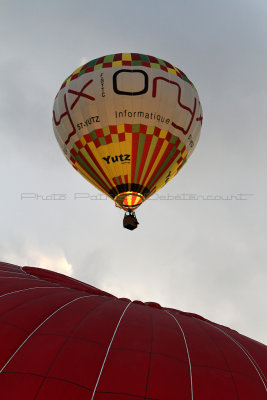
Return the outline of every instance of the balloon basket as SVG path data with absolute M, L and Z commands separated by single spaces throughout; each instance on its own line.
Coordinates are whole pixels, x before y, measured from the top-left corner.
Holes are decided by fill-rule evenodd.
M 129 230 L 133 230 L 137 228 L 139 223 L 137 220 L 135 213 L 129 209 L 129 214 L 125 213 L 123 221 L 123 227 Z

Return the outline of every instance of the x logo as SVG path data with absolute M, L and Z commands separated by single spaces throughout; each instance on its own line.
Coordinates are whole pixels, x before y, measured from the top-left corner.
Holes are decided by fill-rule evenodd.
M 199 117 L 196 118 L 196 121 L 199 121 L 201 123 L 201 127 L 202 125 L 203 117 L 201 113 L 200 113 Z M 199 104 L 200 106 L 200 102 L 199 100 Z
M 202 127 L 203 116 L 200 114 L 200 115 L 197 119 L 196 117 L 196 121 L 200 121 Z
M 80 98 L 80 97 L 84 97 L 94 102 L 95 98 L 91 96 L 84 93 L 83 92 L 87 87 L 88 86 L 94 81 L 92 80 L 90 80 L 83 86 L 80 92 L 79 92 L 69 89 L 68 92 L 69 93 L 76 95 L 77 95 L 77 97 L 74 102 L 73 102 L 71 106 L 71 110 L 73 109 Z

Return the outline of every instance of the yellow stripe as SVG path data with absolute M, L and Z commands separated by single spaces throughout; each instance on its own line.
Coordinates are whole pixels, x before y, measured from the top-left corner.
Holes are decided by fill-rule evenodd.
M 119 155 L 125 153 L 122 153 L 122 150 L 119 142 L 115 142 L 117 143 L 113 143 L 113 152 L 111 155 L 111 156 L 116 157 L 116 156 L 118 157 L 118 161 L 114 162 L 114 164 L 111 160 L 112 165 L 113 163 L 114 168 L 116 174 L 115 177 L 118 177 L 124 174 L 124 166 L 121 162 L 119 158 Z M 111 135 L 117 137 L 118 139 L 118 135 Z M 116 183 L 115 185 L 117 185 Z
M 83 147 L 80 151 L 88 162 L 99 176 L 101 177 L 108 187 L 110 190 L 111 188 L 111 187 L 109 183 L 108 183 L 106 179 L 103 175 L 102 173 L 97 166 L 93 161 L 89 155 L 86 149 L 84 148 Z M 95 156 L 95 153 L 94 154 Z
M 84 137 L 81 137 L 80 142 L 81 142 L 83 146 L 85 146 L 87 142 L 86 141 Z
M 125 136 L 125 137 L 127 145 L 127 150 L 126 154 L 130 154 L 130 160 L 131 160 L 130 164 L 127 164 L 127 171 L 126 173 L 128 177 L 128 184 L 129 184 L 128 188 L 130 191 L 131 175 L 132 157 L 132 133 L 127 133 L 126 131 Z
M 119 135 L 113 135 L 111 136 L 118 139 L 118 140 L 116 144 L 116 155 L 118 155 L 122 154 L 123 156 L 126 154 L 131 154 L 131 151 L 130 143 L 125 140 L 125 141 L 120 142 L 119 139 Z M 121 162 L 119 162 L 118 169 L 118 176 L 128 175 L 130 164 L 125 164 Z M 128 149 L 130 152 L 127 152 Z M 125 138 L 126 140 L 126 136 L 125 134 Z M 123 133 L 125 132 L 120 132 Z
M 185 159 L 188 153 L 186 149 L 185 149 L 183 153 L 182 154 L 182 158 Z
M 96 156 L 97 160 L 105 172 L 111 183 L 112 187 L 116 186 L 115 185 L 112 178 L 116 176 L 116 170 L 111 160 L 111 157 L 114 153 L 114 145 L 115 144 L 111 143 L 107 145 L 103 145 L 96 148 L 92 141 L 89 145 L 95 156 Z M 107 160 L 109 156 L 109 165 L 103 158 L 104 156 Z
M 150 178 L 153 174 L 161 159 L 169 143 L 167 140 L 164 140 L 163 144 L 160 151 L 148 176 L 146 180 L 143 185 L 143 186 L 147 186 L 146 185 Z
M 112 187 L 113 185 L 113 183 L 111 178 L 112 176 L 112 172 L 111 174 L 112 169 L 112 165 L 106 165 L 107 163 L 101 158 L 106 156 L 109 155 L 108 152 L 103 152 L 103 148 L 107 146 L 101 146 L 97 148 L 93 142 L 89 142 L 88 145 L 90 149 L 93 153 L 97 161 L 104 171 L 111 182 Z M 110 188 L 110 183 L 109 186 Z
M 150 144 L 150 148 L 148 152 L 147 158 L 145 162 L 145 166 L 144 164 L 142 175 L 141 173 L 140 183 L 143 184 L 143 180 L 145 175 L 147 171 L 148 166 L 151 160 L 150 156 L 149 158 L 150 152 L 151 150 L 154 145 L 156 146 L 156 141 L 157 143 L 158 139 L 155 135 L 154 137 L 153 135 L 152 140 Z M 153 153 L 152 154 L 153 156 Z
M 161 130 L 159 136 L 159 138 L 164 138 L 165 139 L 167 135 L 168 131 L 169 130 Z
M 168 171 L 162 176 L 158 182 L 156 182 L 156 192 L 164 186 L 165 186 L 165 181 L 169 173 L 170 169 L 168 169 Z M 183 161 L 182 161 L 178 164 L 176 158 L 176 160 L 171 168 L 171 174 L 167 183 L 176 175 L 177 168 L 181 165 Z M 177 158 L 179 159 L 180 158 L 180 154 Z
M 134 205 L 137 205 L 138 204 L 140 200 L 139 197 L 136 197 L 135 202 L 134 200 Z

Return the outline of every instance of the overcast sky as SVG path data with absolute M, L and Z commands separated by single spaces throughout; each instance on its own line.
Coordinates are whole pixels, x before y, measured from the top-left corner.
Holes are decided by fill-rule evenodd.
M 0 0 L 0 48 L 1 52 L 0 91 L 1 178 L 0 261 L 52 269 L 72 276 L 121 297 L 157 302 L 165 306 L 196 313 L 267 344 L 267 274 L 266 199 L 267 99 L 267 5 L 266 0 L 164 0 L 123 0 L 74 1 Z M 137 52 L 157 56 L 181 68 L 197 88 L 202 105 L 204 118 L 202 132 L 197 148 L 182 171 L 155 196 L 138 209 L 139 228 L 132 232 L 122 228 L 123 212 L 116 208 L 111 200 L 95 200 L 98 192 L 67 163 L 55 139 L 51 121 L 54 98 L 64 79 L 80 65 L 91 59 L 117 52 Z M 62 194 L 65 200 L 49 200 L 53 194 Z M 75 199 L 78 193 L 83 193 L 84 199 Z

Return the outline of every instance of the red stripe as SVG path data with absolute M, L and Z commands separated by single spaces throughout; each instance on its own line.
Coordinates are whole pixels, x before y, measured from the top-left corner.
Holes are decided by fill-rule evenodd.
M 97 173 L 94 168 L 93 168 L 91 164 L 89 164 L 85 157 L 84 157 L 82 153 L 79 152 L 79 155 L 88 166 L 94 173 L 98 178 L 102 184 L 103 186 L 103 190 L 106 190 L 105 187 L 109 188 L 108 187 L 108 186 Z M 91 172 L 86 171 L 86 172 L 95 182 L 95 178 L 89 173 Z M 83 165 L 82 165 L 76 160 L 79 165 L 84 169 Z M 97 180 L 96 183 L 101 186 L 99 182 Z
M 147 126 L 142 124 L 140 124 L 140 133 L 146 133 L 147 131 Z
M 160 138 L 159 138 L 155 148 L 150 162 L 144 177 L 141 184 L 143 184 L 147 178 L 152 167 L 157 157 L 164 142 L 164 139 Z
M 109 178 L 108 177 L 105 173 L 101 166 L 96 159 L 93 153 L 87 143 L 85 146 L 85 148 L 88 154 L 93 161 L 95 165 L 96 165 L 103 175 L 109 184 L 111 188 L 113 185 Z
M 148 154 L 152 139 L 153 136 L 151 135 L 146 135 L 145 140 L 142 156 L 141 162 L 140 164 L 139 171 L 136 184 L 137 183 L 141 182 L 140 181 L 144 166 L 147 158 L 147 154 Z
M 166 159 L 166 158 L 170 152 L 174 145 L 170 143 L 169 143 L 166 148 L 165 151 L 162 156 L 156 168 L 148 182 L 146 186 L 150 185 L 149 184 L 153 179 L 159 170 Z M 175 151 L 174 155 L 176 153 Z M 179 151 L 178 152 L 179 154 Z
M 130 183 L 128 181 L 128 175 L 124 175 L 125 181 L 125 182 L 128 186 L 128 191 L 130 191 Z
M 83 146 L 80 140 L 79 140 L 75 142 L 75 144 L 78 148 L 80 150 Z
M 158 182 L 162 176 L 167 170 L 173 162 L 177 156 L 180 152 L 181 151 L 177 150 L 169 161 L 166 166 L 157 178 L 156 183 L 154 181 L 154 185 L 158 183 Z M 177 161 L 177 163 L 181 162 L 183 159 L 181 156 Z M 149 187 L 149 185 L 146 186 Z M 151 182 L 151 179 L 150 180 Z
M 84 138 L 87 143 L 93 142 L 92 141 L 92 139 L 90 134 L 86 134 L 85 136 L 84 134 Z
M 95 134 L 96 132 L 97 137 L 104 137 L 104 134 L 103 129 L 95 129 Z
M 100 57 L 97 61 L 96 64 L 102 64 L 104 61 L 104 56 Z
M 117 134 L 118 133 L 117 128 L 117 126 L 115 125 L 111 125 L 109 126 L 110 134 Z
M 134 133 L 132 136 L 132 157 L 131 174 L 131 181 L 134 182 L 135 171 L 137 156 L 138 149 L 139 137 L 139 133 Z
M 118 134 L 119 142 L 121 142 L 125 141 L 125 132 L 121 133 Z
M 111 135 L 107 135 L 106 138 L 106 144 L 108 144 L 112 143 L 112 139 Z

